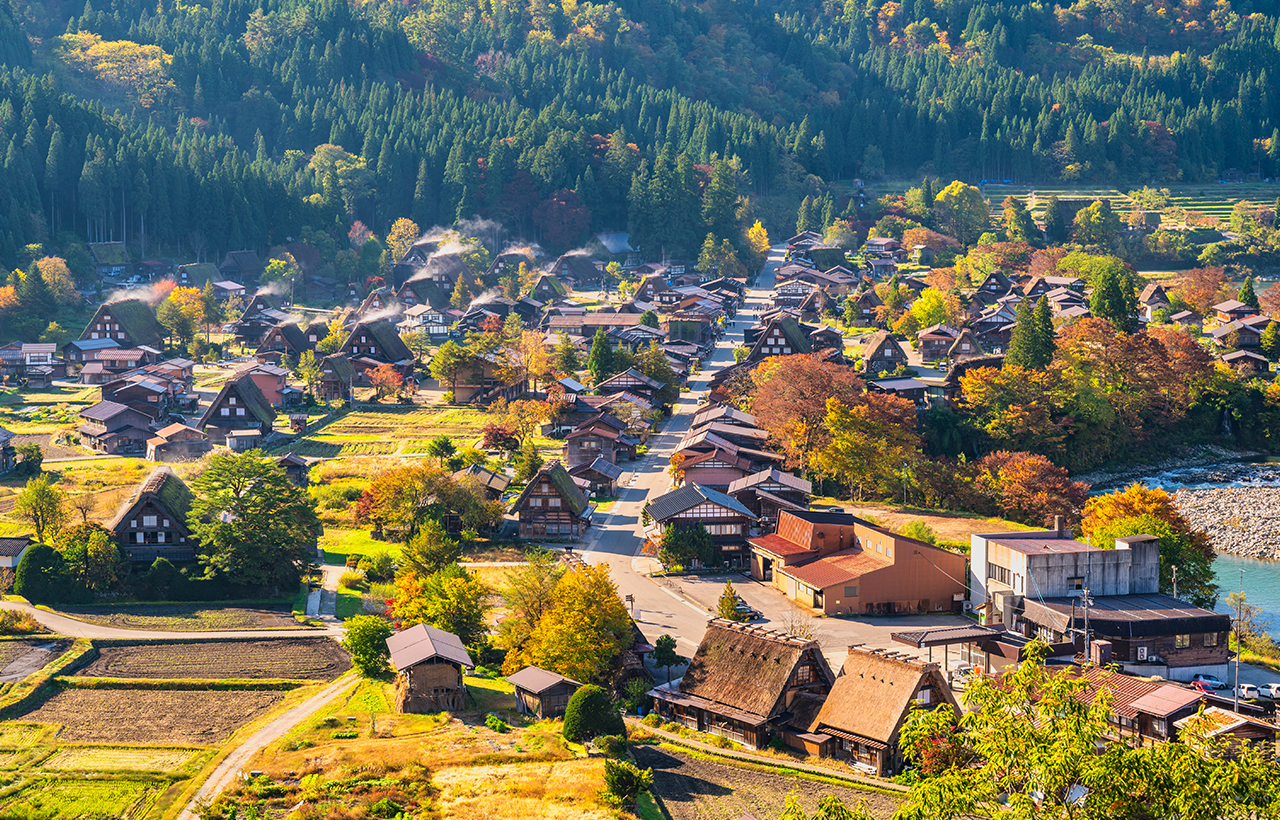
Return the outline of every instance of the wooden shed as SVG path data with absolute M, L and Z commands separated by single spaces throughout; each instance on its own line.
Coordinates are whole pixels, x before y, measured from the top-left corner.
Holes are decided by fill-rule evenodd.
M 419 624 L 397 633 L 386 640 L 392 664 L 397 672 L 395 688 L 395 709 L 404 713 L 424 713 L 465 708 L 467 695 L 463 679 L 463 669 L 475 666 L 458 636 L 423 624 Z
M 534 666 L 528 666 L 507 677 L 508 682 L 514 686 L 518 712 L 544 719 L 562 716 L 565 712 L 569 700 L 582 684 L 566 677 Z

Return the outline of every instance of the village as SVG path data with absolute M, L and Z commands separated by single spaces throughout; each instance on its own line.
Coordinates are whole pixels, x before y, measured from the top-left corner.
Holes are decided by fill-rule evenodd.
M 625 233 L 598 234 L 584 251 L 548 258 L 536 246 L 486 251 L 482 239 L 453 233 L 410 240 L 377 282 L 343 284 L 305 269 L 314 251 L 297 242 L 265 261 L 254 251 L 228 252 L 219 265 L 143 262 L 135 274 L 120 243 L 89 244 L 102 294 L 76 339 L 0 347 L 4 380 L 0 568 L 7 631 L 0 745 L 26 789 L 13 806 L 70 799 L 42 760 L 110 753 L 111 743 L 154 744 L 143 763 L 121 765 L 113 811 L 132 817 L 187 817 L 240 805 L 284 817 L 289 806 L 362 806 L 382 817 L 447 804 L 453 817 L 485 811 L 474 786 L 443 779 L 439 804 L 410 772 L 404 737 L 479 731 L 498 768 L 541 766 L 538 789 L 550 794 L 557 778 L 604 779 L 616 800 L 567 792 L 555 800 L 584 800 L 581 816 L 693 817 L 699 806 L 769 820 L 786 806 L 845 798 L 887 818 L 937 762 L 922 758 L 915 728 L 931 712 L 954 726 L 979 709 L 967 697 L 1032 668 L 1058 673 L 1082 710 L 1105 698 L 1105 741 L 1149 749 L 1190 737 L 1235 759 L 1274 761 L 1280 672 L 1238 660 L 1245 620 L 1217 610 L 1203 572 L 1169 565 L 1184 522 L 1161 490 L 1115 490 L 1109 512 L 1048 458 L 1003 447 L 975 464 L 938 459 L 951 474 L 920 477 L 932 453 L 923 434 L 940 414 L 979 416 L 976 391 L 1012 367 L 1034 380 L 1055 349 L 1148 325 L 1183 367 L 1266 384 L 1277 326 L 1245 287 L 1220 283 L 1201 311 L 1184 308 L 1187 286 L 1165 279 L 1106 301 L 1111 274 L 986 263 L 945 293 L 933 263 L 955 243 L 930 231 L 929 244 L 873 236 L 854 251 L 807 230 L 761 252 L 762 271 L 687 261 L 646 262 Z M 136 739 L 126 727 L 79 726 L 76 717 L 135 703 L 152 718 L 204 708 L 216 685 L 251 694 L 236 718 Z M 728 771 L 743 763 L 791 773 L 745 786 L 737 803 L 682 797 L 696 755 L 710 754 Z M 384 754 L 385 790 L 358 785 L 359 757 Z M 333 768 L 357 785 L 326 793 L 315 779 Z M 69 783 L 96 783 L 92 764 Z

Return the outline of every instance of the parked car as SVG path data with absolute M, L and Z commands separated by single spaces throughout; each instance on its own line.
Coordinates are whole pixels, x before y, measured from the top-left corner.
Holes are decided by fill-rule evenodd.
M 748 605 L 743 599 L 737 594 L 735 608 L 740 619 L 746 621 L 757 620 L 763 618 L 762 613 Z
M 1263 697 L 1273 699 L 1280 700 L 1280 683 L 1273 682 L 1271 683 L 1262 684 L 1259 688 L 1260 693 Z
M 960 691 L 966 689 L 970 682 L 978 673 L 978 672 L 972 664 L 963 662 L 953 665 L 950 671 L 950 685 L 953 690 Z
M 1246 699 L 1250 700 L 1259 698 L 1259 688 L 1253 684 L 1243 683 L 1237 687 L 1237 694 L 1240 699 Z
M 1215 676 L 1206 674 L 1195 674 L 1192 679 L 1192 683 L 1203 683 L 1215 690 L 1221 690 L 1229 688 L 1227 684 Z
M 1190 685 L 1193 689 L 1204 694 L 1212 694 L 1215 690 L 1203 682 L 1193 681 Z

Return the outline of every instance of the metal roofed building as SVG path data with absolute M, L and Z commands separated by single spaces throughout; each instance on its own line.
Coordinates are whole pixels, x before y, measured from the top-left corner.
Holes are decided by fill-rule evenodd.
M 474 663 L 457 635 L 419 623 L 386 639 L 391 662 L 397 673 L 395 691 L 396 711 L 411 713 L 422 713 L 445 710 L 457 710 L 465 707 L 466 693 L 462 669 L 474 667 Z

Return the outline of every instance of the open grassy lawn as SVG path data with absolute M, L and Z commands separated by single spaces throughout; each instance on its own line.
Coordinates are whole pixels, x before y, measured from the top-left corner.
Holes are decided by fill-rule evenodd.
M 372 539 L 368 530 L 327 526 L 319 541 L 319 545 L 324 555 L 324 563 L 328 564 L 345 565 L 348 555 L 362 556 L 389 550 L 398 555 L 399 548 L 397 543 Z
M 460 447 L 475 444 L 482 429 L 492 419 L 480 409 L 465 407 L 388 407 L 361 410 L 344 414 L 319 427 L 309 431 L 307 436 L 280 449 L 311 457 L 340 457 L 420 454 L 425 452 L 426 442 L 438 435 L 448 435 Z

